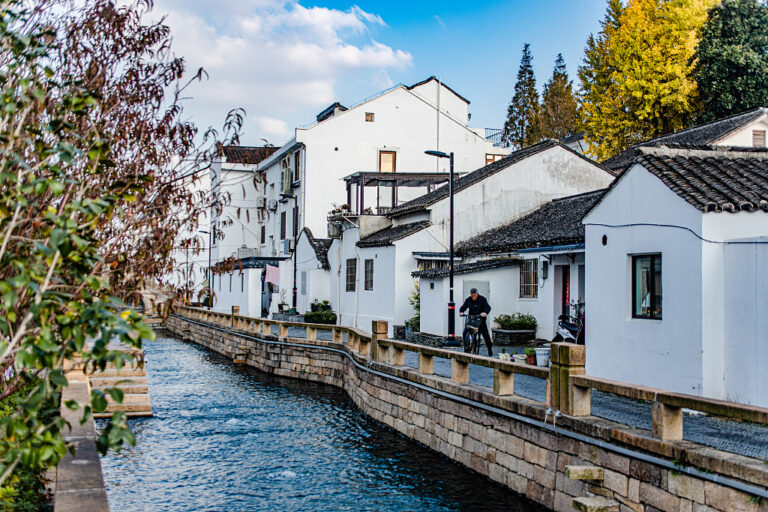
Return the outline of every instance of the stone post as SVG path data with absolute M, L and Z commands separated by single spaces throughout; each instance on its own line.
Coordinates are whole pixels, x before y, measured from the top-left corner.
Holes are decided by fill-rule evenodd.
M 469 382 L 469 363 L 457 360 L 454 357 L 451 361 L 451 378 L 452 382 L 461 384 Z
M 278 333 L 280 338 L 287 338 L 289 334 L 289 327 L 282 322 L 279 323 L 279 328 Z
M 585 375 L 585 346 L 571 343 L 551 343 L 551 358 L 549 395 L 549 403 L 552 408 L 565 414 L 582 416 L 589 415 L 589 408 L 590 394 L 588 389 L 583 390 L 572 385 L 570 381 L 571 375 Z
M 434 374 L 434 367 L 433 356 L 419 352 L 418 355 L 418 370 L 419 374 L 426 375 L 430 375 L 430 376 Z
M 389 349 L 390 353 L 389 354 L 390 364 L 394 366 L 404 366 L 404 349 L 393 346 L 390 346 Z
M 388 330 L 388 322 L 384 321 L 372 321 L 371 342 L 373 349 L 370 354 L 374 360 L 380 360 L 381 350 L 380 352 L 378 340 L 386 339 Z
M 314 327 L 309 326 L 307 327 L 306 328 L 306 332 L 305 336 L 307 340 L 313 341 L 317 339 L 317 329 Z
M 230 327 L 235 327 L 236 325 L 235 315 L 239 315 L 240 307 L 238 306 L 232 306 L 231 309 L 231 320 Z
M 497 368 L 495 368 L 493 375 L 493 386 L 494 394 L 501 395 L 510 395 L 514 394 L 514 373 Z
M 662 440 L 683 440 L 683 416 L 681 408 L 667 405 L 661 402 L 655 401 L 652 408 L 652 433 L 655 438 Z
M 337 327 L 333 327 L 332 332 L 332 336 L 333 342 L 340 343 L 344 342 L 343 341 L 343 333 L 341 329 Z

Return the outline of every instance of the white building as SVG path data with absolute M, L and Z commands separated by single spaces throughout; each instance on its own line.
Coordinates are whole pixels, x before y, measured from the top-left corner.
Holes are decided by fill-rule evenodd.
M 485 137 L 485 130 L 469 128 L 469 101 L 433 77 L 411 86 L 397 86 L 350 108 L 335 103 L 319 114 L 312 125 L 296 128 L 294 138 L 255 165 L 234 167 L 223 163 L 220 179 L 215 171 L 214 178 L 225 185 L 218 188 L 231 194 L 231 204 L 226 214 L 215 218 L 223 236 L 214 252 L 216 261 L 237 254 L 262 258 L 281 257 L 286 259 L 280 266 L 280 291 L 287 290 L 292 295 L 294 266 L 287 260 L 293 252 L 295 241 L 305 226 L 318 235 L 325 232 L 328 212 L 348 202 L 347 206 L 361 211 L 368 207 L 382 213 L 430 189 L 434 181 L 424 182 L 425 191 L 407 187 L 393 187 L 392 181 L 378 180 L 375 185 L 343 178 L 368 174 L 397 174 L 419 172 L 448 173 L 448 163 L 424 154 L 425 150 L 439 149 L 454 152 L 456 172 L 465 172 L 501 158 L 509 152 Z
M 585 299 L 584 228 L 580 219 L 598 200 L 606 190 L 603 189 L 553 200 L 531 213 L 511 223 L 489 230 L 459 244 L 458 253 L 465 261 L 454 267 L 454 285 L 457 305 L 467 297 L 471 288 L 475 288 L 487 298 L 492 308 L 489 321 L 500 315 L 520 313 L 533 315 L 537 321 L 537 338 L 553 339 L 559 316 L 575 316 L 575 305 Z M 421 270 L 413 274 L 421 280 L 421 331 L 441 335 L 447 335 L 448 267 Z M 462 332 L 458 323 L 457 332 Z
M 420 269 L 447 265 L 449 243 L 449 199 L 447 187 L 444 186 L 392 209 L 387 216 L 340 214 L 329 219 L 339 234 L 328 251 L 331 300 L 343 323 L 349 325 L 366 325 L 373 319 L 387 320 L 390 325 L 401 325 L 414 314 L 407 299 L 416 285 L 412 273 Z M 507 224 L 556 198 L 607 187 L 614 177 L 590 160 L 554 141 L 549 140 L 516 152 L 502 159 L 458 178 L 455 184 L 455 244 L 491 228 Z M 422 319 L 438 335 L 447 331 L 447 316 L 445 312 L 446 299 L 439 299 L 439 315 L 430 314 L 431 299 L 421 301 Z M 456 288 L 456 301 L 464 290 Z
M 600 377 L 768 407 L 768 235 L 768 151 L 749 148 L 660 147 L 639 148 L 639 156 L 584 219 L 586 238 L 587 374 Z

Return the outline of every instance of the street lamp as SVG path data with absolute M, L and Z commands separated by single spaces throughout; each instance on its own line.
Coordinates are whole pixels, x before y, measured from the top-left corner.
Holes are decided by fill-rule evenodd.
M 449 267 L 449 291 L 448 314 L 448 339 L 447 346 L 457 346 L 460 344 L 456 341 L 455 326 L 454 278 L 454 270 L 453 266 L 454 260 L 454 152 L 448 153 L 432 150 L 424 151 L 428 155 L 440 158 L 448 158 L 450 162 L 449 187 Z
M 293 291 L 292 304 L 294 315 L 297 311 L 297 259 L 296 254 L 297 246 L 298 226 L 294 225 L 293 227 L 294 233 L 294 247 L 292 256 L 293 262 Z M 292 199 L 294 200 L 294 208 L 297 209 L 297 196 L 292 193 L 280 193 L 281 201 L 282 202 Z M 298 210 L 294 218 L 294 222 L 298 223 Z

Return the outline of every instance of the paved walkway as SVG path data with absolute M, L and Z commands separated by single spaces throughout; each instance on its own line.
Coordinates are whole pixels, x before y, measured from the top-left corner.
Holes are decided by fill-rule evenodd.
M 746 456 L 759 458 L 768 460 L 768 427 L 754 424 L 735 422 L 697 414 L 684 414 L 684 439 L 721 450 Z M 635 428 L 651 430 L 651 403 L 633 400 L 593 390 L 591 395 L 592 399 L 591 411 L 594 416 L 605 418 Z M 546 385 L 544 380 L 523 375 L 516 375 L 514 385 L 515 394 L 538 401 L 545 401 Z M 469 377 L 471 383 L 492 388 L 493 378 L 492 369 L 470 364 Z M 434 373 L 444 377 L 450 377 L 451 371 L 449 359 L 434 358 Z M 413 352 L 405 352 L 405 366 L 417 367 L 417 354 Z M 304 329 L 291 327 L 288 336 L 304 337 Z M 331 331 L 318 331 L 318 339 L 331 340 Z M 509 352 L 522 352 L 522 347 L 503 347 Z M 501 347 L 494 346 L 494 356 L 501 352 Z M 273 326 L 273 334 L 277 335 L 277 327 Z

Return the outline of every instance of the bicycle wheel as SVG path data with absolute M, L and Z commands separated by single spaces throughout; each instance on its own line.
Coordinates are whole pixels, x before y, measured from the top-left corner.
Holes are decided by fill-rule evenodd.
M 472 340 L 471 335 L 466 329 L 463 334 L 463 348 L 465 353 L 470 353 L 472 348 Z
M 480 335 L 479 333 L 475 333 L 473 337 L 472 352 L 475 356 L 479 354 L 480 344 Z

